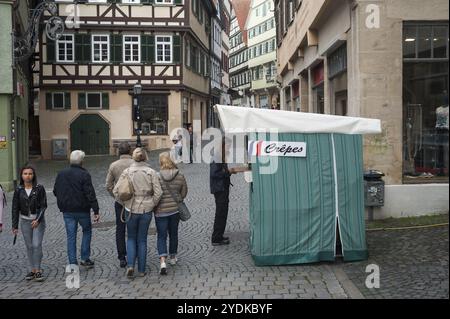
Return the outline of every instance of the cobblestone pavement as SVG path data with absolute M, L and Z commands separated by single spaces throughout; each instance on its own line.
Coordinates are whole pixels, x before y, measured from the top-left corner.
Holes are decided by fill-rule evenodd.
M 248 199 L 248 187 L 241 176 L 233 176 L 227 231 L 231 241 L 231 245 L 212 247 L 210 241 L 214 212 L 214 201 L 209 192 L 209 170 L 206 164 L 182 164 L 180 168 L 186 177 L 190 188 L 186 202 L 192 211 L 192 217 L 188 222 L 179 224 L 179 264 L 169 267 L 167 276 L 159 276 L 154 219 L 148 237 L 148 276 L 128 281 L 116 258 L 113 200 L 104 190 L 104 182 L 108 165 L 116 158 L 112 157 L 88 157 L 85 165 L 92 175 L 101 210 L 101 223 L 93 230 L 92 257 L 96 264 L 94 269 L 80 271 L 80 289 L 70 289 L 66 287 L 65 266 L 67 262 L 65 229 L 62 217 L 56 206 L 56 200 L 51 192 L 57 172 L 66 166 L 67 162 L 36 162 L 39 181 L 47 190 L 49 208 L 46 214 L 47 227 L 44 242 L 43 268 L 46 279 L 43 283 L 27 282 L 23 279 L 27 271 L 26 253 L 22 237 L 19 235 L 16 245 L 12 245 L 13 238 L 9 230 L 11 226 L 9 212 L 5 217 L 4 232 L 0 234 L 0 298 L 208 298 L 326 298 L 431 297 L 448 298 L 448 228 L 402 232 L 370 232 L 368 237 L 371 260 L 359 263 L 323 263 L 304 265 L 267 267 L 255 267 L 249 252 Z M 377 262 L 381 268 L 381 288 L 375 291 L 364 288 L 366 264 Z M 156 151 L 150 158 L 151 167 L 156 167 Z M 12 193 L 8 197 L 10 209 Z M 79 230 L 78 247 L 81 238 Z M 414 275 L 407 273 L 413 271 Z

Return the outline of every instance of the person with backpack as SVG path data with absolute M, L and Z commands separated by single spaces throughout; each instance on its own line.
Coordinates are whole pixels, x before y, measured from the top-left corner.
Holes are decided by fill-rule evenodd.
M 12 206 L 12 231 L 15 236 L 19 231 L 19 218 L 21 229 L 25 243 L 30 268 L 30 272 L 25 277 L 26 280 L 34 280 L 39 282 L 44 280 L 42 273 L 41 264 L 43 256 L 42 245 L 45 229 L 45 223 L 44 214 L 47 207 L 47 201 L 46 192 L 43 186 L 37 183 L 37 178 L 35 170 L 32 166 L 26 165 L 21 169 L 20 176 L 20 184 L 14 192 Z
M 124 207 L 122 214 L 122 218 L 127 224 L 127 268 L 126 275 L 129 279 L 134 278 L 134 269 L 137 259 L 138 265 L 138 275 L 143 278 L 146 274 L 147 238 L 153 210 L 158 204 L 162 195 L 162 189 L 156 172 L 146 164 L 148 159 L 146 151 L 141 148 L 136 148 L 133 153 L 132 157 L 134 161 L 129 168 L 124 170 L 115 186 L 113 191 L 115 198 L 121 201 Z
M 2 232 L 3 226 L 3 212 L 7 204 L 6 197 L 6 195 L 1 184 L 0 185 L 0 233 Z
M 157 244 L 158 254 L 160 258 L 160 275 L 167 275 L 166 257 L 168 257 L 167 248 L 167 235 L 169 235 L 169 263 L 174 266 L 177 261 L 176 257 L 178 245 L 178 232 L 179 218 L 178 203 L 186 197 L 188 189 L 185 178 L 179 171 L 175 163 L 172 161 L 168 152 L 164 152 L 159 155 L 160 168 L 159 177 L 163 192 L 162 197 L 155 211 L 155 220 L 157 231 Z
M 80 224 L 83 232 L 81 247 L 81 260 L 80 264 L 88 269 L 94 267 L 94 262 L 90 259 L 92 231 L 91 210 L 94 212 L 94 222 L 98 223 L 100 218 L 99 211 L 99 207 L 92 181 L 91 175 L 83 166 L 83 162 L 86 154 L 80 150 L 75 150 L 70 155 L 70 167 L 64 169 L 58 173 L 54 186 L 53 192 L 57 200 L 57 205 L 60 211 L 63 215 L 67 236 L 67 246 L 69 265 L 78 265 L 77 258 L 77 249 L 76 242 L 77 238 L 78 224 Z
M 118 147 L 120 159 L 112 163 L 109 168 L 106 180 L 106 188 L 110 195 L 114 197 L 113 190 L 115 185 L 119 179 L 124 170 L 130 166 L 134 162 L 131 156 L 131 149 L 129 143 L 123 141 Z M 116 200 L 114 206 L 115 206 L 116 224 L 116 246 L 121 269 L 127 267 L 126 256 L 126 225 L 121 219 L 121 214 L 123 207 L 121 203 Z

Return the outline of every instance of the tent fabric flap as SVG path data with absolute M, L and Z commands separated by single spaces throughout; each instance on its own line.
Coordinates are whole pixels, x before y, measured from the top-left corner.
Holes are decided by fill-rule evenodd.
M 343 116 L 329 115 L 265 109 L 240 107 L 232 106 L 216 105 L 215 109 L 218 113 L 223 129 L 228 133 L 259 132 L 273 130 L 279 133 L 330 133 L 353 134 L 376 134 L 381 133 L 381 122 L 377 119 L 373 119 Z

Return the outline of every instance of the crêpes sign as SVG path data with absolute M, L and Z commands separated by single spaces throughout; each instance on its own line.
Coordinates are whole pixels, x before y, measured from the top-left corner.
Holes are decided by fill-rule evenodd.
M 248 147 L 248 151 L 250 156 L 268 156 L 291 157 L 306 157 L 306 142 L 291 142 L 269 141 L 249 141 Z

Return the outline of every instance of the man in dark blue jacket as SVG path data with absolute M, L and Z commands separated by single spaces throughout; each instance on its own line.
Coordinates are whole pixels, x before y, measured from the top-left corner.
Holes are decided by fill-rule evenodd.
M 84 152 L 77 150 L 71 153 L 70 158 L 70 167 L 61 171 L 57 176 L 54 187 L 53 192 L 57 199 L 57 204 L 59 209 L 63 214 L 67 236 L 67 244 L 69 264 L 74 265 L 78 264 L 77 260 L 76 243 L 78 224 L 81 225 L 83 234 L 81 248 L 81 265 L 91 269 L 94 265 L 94 262 L 90 260 L 90 246 L 92 234 L 92 226 L 90 214 L 92 208 L 94 212 L 94 222 L 99 222 L 99 207 L 90 174 L 81 166 L 85 156 Z
M 233 168 L 229 169 L 227 163 L 225 163 L 225 155 L 228 151 L 228 145 L 226 146 L 225 139 L 222 140 L 222 161 L 212 162 L 210 165 L 210 190 L 213 195 L 214 193 L 216 207 L 212 238 L 212 244 L 213 246 L 229 244 L 229 238 L 223 236 L 225 231 L 229 205 L 229 189 L 231 184 L 230 180 L 230 176 L 235 173 Z

